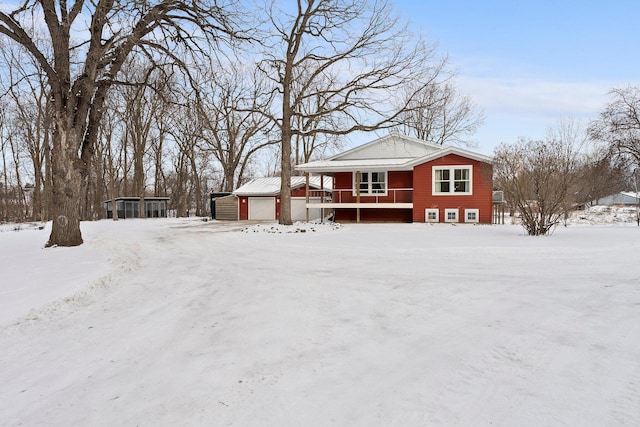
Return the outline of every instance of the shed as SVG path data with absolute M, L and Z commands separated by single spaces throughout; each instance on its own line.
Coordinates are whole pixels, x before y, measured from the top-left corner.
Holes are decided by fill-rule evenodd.
M 219 214 L 217 211 L 220 209 L 223 209 L 224 201 L 218 201 L 218 200 L 231 195 L 231 192 L 218 192 L 212 191 L 210 194 L 210 210 L 212 219 L 224 219 L 222 218 L 218 218 Z M 237 208 L 236 210 L 236 216 L 237 214 Z M 237 217 L 234 219 L 237 220 Z M 237 207 L 237 202 L 236 205 Z
M 113 218 L 113 202 L 115 202 L 117 209 L 117 214 L 119 219 L 134 218 L 140 218 L 140 197 L 117 197 L 117 198 L 105 201 L 104 202 L 106 214 L 106 218 Z M 167 206 L 169 197 L 144 197 L 145 215 L 146 218 L 167 218 Z
M 281 177 L 267 177 L 265 178 L 257 178 L 238 188 L 232 194 L 238 198 L 238 219 L 243 220 L 278 220 L 280 211 L 280 197 Z M 319 205 L 331 199 L 332 178 L 317 176 L 309 176 L 309 202 L 313 202 L 319 206 L 309 209 L 309 220 L 318 219 L 328 212 Z M 292 176 L 291 181 L 291 208 L 292 220 L 304 221 L 307 217 L 306 202 L 307 204 L 306 181 L 306 176 Z
M 230 193 L 212 193 L 211 202 L 211 207 L 212 219 L 238 221 L 238 198 L 234 195 Z

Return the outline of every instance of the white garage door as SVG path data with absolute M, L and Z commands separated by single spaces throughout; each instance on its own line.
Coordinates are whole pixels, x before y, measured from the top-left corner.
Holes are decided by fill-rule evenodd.
M 275 197 L 262 197 L 254 198 L 250 197 L 248 200 L 249 205 L 249 209 L 248 216 L 249 220 L 275 220 Z
M 306 221 L 306 198 L 291 198 L 291 205 L 292 221 Z M 321 215 L 321 209 L 309 209 L 309 220 L 319 219 Z M 320 203 L 320 198 L 310 198 L 310 203 Z

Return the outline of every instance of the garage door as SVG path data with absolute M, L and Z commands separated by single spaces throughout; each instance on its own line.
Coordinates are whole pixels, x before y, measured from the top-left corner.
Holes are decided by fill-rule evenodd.
M 275 197 L 260 197 L 254 198 L 250 197 L 248 200 L 249 205 L 249 209 L 248 216 L 249 220 L 275 220 Z
M 291 198 L 291 205 L 292 221 L 306 221 L 306 198 Z M 319 219 L 321 215 L 321 209 L 309 209 L 309 220 Z M 310 203 L 319 203 L 321 198 L 310 198 Z

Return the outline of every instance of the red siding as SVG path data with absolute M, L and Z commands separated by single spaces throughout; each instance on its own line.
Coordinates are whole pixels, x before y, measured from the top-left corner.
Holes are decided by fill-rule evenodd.
M 360 200 L 361 203 L 375 203 L 376 201 L 380 203 L 406 202 L 411 203 L 411 191 L 401 191 L 395 192 L 394 189 L 411 189 L 413 185 L 413 171 L 389 171 L 387 174 L 388 187 L 387 196 L 367 196 L 361 195 Z M 352 172 L 339 172 L 334 175 L 334 190 L 333 201 L 336 203 L 355 203 L 357 199 L 352 190 L 354 185 Z
M 413 222 L 425 222 L 425 208 L 435 208 L 439 209 L 440 222 L 444 222 L 444 209 L 456 207 L 459 211 L 459 221 L 464 223 L 464 209 L 479 209 L 479 222 L 491 224 L 492 220 L 492 165 L 456 155 L 451 154 L 415 167 L 413 175 L 414 199 Z M 441 195 L 433 196 L 432 191 L 432 166 L 455 166 L 458 165 L 473 165 L 472 184 L 472 195 Z
M 292 190 L 291 193 L 291 197 L 306 197 L 306 186 L 304 186 Z M 310 189 L 315 189 L 312 187 L 310 187 Z
M 411 209 L 360 209 L 360 220 L 363 222 L 412 222 L 413 213 Z M 343 209 L 337 208 L 335 211 L 335 221 L 351 221 L 355 222 L 357 219 L 357 214 L 356 209 Z
M 239 220 L 247 220 L 248 218 L 248 197 L 244 196 L 239 196 Z

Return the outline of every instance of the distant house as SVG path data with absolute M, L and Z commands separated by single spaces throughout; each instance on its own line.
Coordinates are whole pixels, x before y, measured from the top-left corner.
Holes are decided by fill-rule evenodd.
M 640 197 L 640 193 L 630 192 L 620 192 L 595 200 L 590 203 L 591 206 L 597 205 L 616 206 L 632 206 L 638 204 L 638 198 Z
M 113 202 L 115 201 L 118 217 L 119 219 L 134 218 L 140 218 L 140 197 L 119 197 L 112 200 L 108 200 L 104 202 L 106 214 L 106 218 L 113 218 Z M 167 204 L 170 197 L 145 197 L 144 200 L 146 218 L 162 218 L 167 217 Z
M 400 135 L 388 135 L 332 157 L 326 160 L 316 161 L 296 166 L 296 170 L 333 178 L 333 189 L 331 202 L 322 206 L 334 208 L 336 221 L 379 221 L 410 222 L 491 223 L 493 214 L 492 191 L 492 158 L 481 154 L 455 147 L 447 147 Z M 320 205 L 312 200 L 306 207 L 313 209 Z
M 280 197 L 281 177 L 269 177 L 255 179 L 240 187 L 232 193 L 237 198 L 238 206 L 238 220 L 279 220 L 280 208 Z M 310 195 L 310 202 L 316 206 L 309 210 L 309 220 L 320 218 L 325 210 L 321 203 L 325 200 L 330 199 L 332 183 L 331 178 L 317 176 L 309 178 Z M 306 220 L 307 216 L 306 205 L 306 178 L 302 176 L 292 176 L 291 181 L 291 208 L 292 220 Z

